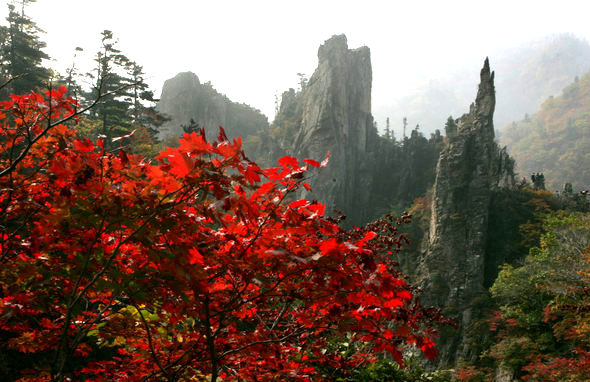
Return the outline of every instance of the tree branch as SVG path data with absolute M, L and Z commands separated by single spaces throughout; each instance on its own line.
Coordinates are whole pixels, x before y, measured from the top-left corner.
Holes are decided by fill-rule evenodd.
M 148 339 L 148 344 L 153 358 L 158 367 L 164 375 L 168 380 L 172 380 L 172 377 L 162 365 L 159 359 L 156 354 L 153 344 L 152 337 L 150 331 L 149 326 L 138 305 L 134 303 L 131 304 L 137 309 L 139 314 L 146 331 Z
M 54 127 L 69 121 L 91 109 L 98 104 L 100 100 L 112 94 L 116 93 L 133 85 L 134 84 L 127 84 L 116 89 L 100 95 L 88 106 L 80 110 L 77 110 L 71 114 L 53 123 L 49 122 L 47 127 L 27 144 L 27 145 L 15 160 L 12 162 L 10 166 L 0 172 L 0 178 L 10 174 L 22 160 L 26 157 L 33 145 L 48 133 Z

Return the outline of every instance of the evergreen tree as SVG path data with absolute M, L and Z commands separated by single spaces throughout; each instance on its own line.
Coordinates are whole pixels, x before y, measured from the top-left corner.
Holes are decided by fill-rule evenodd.
M 405 116 L 403 119 L 403 138 L 405 141 L 406 137 L 407 120 L 407 119 Z
M 132 124 L 136 127 L 147 127 L 155 143 L 157 140 L 157 129 L 165 122 L 169 120 L 166 116 L 156 111 L 155 106 L 158 100 L 154 98 L 154 93 L 149 89 L 149 85 L 145 82 L 144 77 L 143 67 L 132 61 L 127 62 L 127 69 L 128 81 L 130 81 L 130 89 L 129 93 L 132 97 L 132 102 L 129 114 L 132 118 Z
M 453 136 L 456 134 L 457 130 L 457 126 L 452 116 L 449 116 L 445 125 L 445 135 L 448 137 Z
M 97 53 L 95 60 L 97 66 L 93 73 L 88 73 L 89 77 L 94 80 L 95 86 L 87 96 L 87 100 L 93 100 L 105 94 L 100 103 L 92 110 L 90 118 L 100 122 L 99 133 L 107 137 L 109 142 L 115 137 L 126 135 L 132 130 L 133 120 L 130 111 L 133 105 L 132 81 L 126 75 L 131 62 L 116 46 L 117 42 L 113 37 L 112 31 L 104 30 L 101 34 L 102 47 Z
M 181 125 L 182 128 L 185 133 L 187 133 L 198 132 L 200 128 L 199 124 L 192 118 L 191 118 L 189 123 L 185 125 Z
M 389 140 L 392 140 L 392 133 L 390 127 L 390 121 L 388 116 L 386 119 L 386 124 L 385 133 L 384 137 Z
M 0 27 L 0 79 L 3 85 L 11 80 L 4 89 L 5 93 L 23 94 L 46 86 L 52 73 L 41 65 L 43 61 L 50 58 L 43 50 L 47 45 L 39 39 L 39 34 L 44 32 L 26 15 L 25 10 L 28 5 L 37 0 L 22 0 L 11 2 L 8 6 L 9 13 L 7 19 L 8 25 Z M 16 6 L 20 4 L 20 10 Z
M 102 45 L 95 58 L 96 66 L 94 71 L 86 75 L 94 81 L 94 88 L 85 94 L 85 104 L 92 104 L 97 98 L 102 100 L 93 108 L 88 118 L 86 136 L 93 138 L 99 135 L 103 135 L 113 148 L 118 147 L 122 141 L 113 144 L 113 138 L 125 136 L 134 131 L 134 138 L 125 142 L 130 144 L 132 151 L 149 157 L 155 155 L 158 149 L 157 128 L 168 120 L 164 115 L 156 111 L 155 107 L 157 100 L 145 80 L 145 74 L 142 66 L 131 60 L 118 49 L 117 42 L 110 30 L 104 30 L 102 34 Z M 69 72 L 68 77 L 68 83 L 76 83 L 72 80 Z
M 78 52 L 82 52 L 84 50 L 80 47 L 76 47 L 72 62 L 71 68 L 66 69 L 66 73 L 65 77 L 60 75 L 60 80 L 72 95 L 76 99 L 83 94 L 82 88 L 78 82 L 77 79 L 79 75 L 78 69 L 76 66 L 76 60 Z

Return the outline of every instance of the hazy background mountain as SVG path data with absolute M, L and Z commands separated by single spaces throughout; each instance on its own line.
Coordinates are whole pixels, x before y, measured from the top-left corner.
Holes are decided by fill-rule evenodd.
M 500 141 L 503 145 L 507 145 L 510 153 L 515 157 L 517 165 L 517 171 L 523 176 L 529 177 L 532 172 L 544 172 L 547 187 L 551 190 L 562 190 L 564 183 L 571 182 L 575 191 L 590 186 L 590 117 L 590 73 L 575 81 L 564 89 L 561 96 L 548 98 L 543 104 L 539 112 L 506 127 L 502 133 Z
M 558 95 L 565 86 L 573 81 L 576 76 L 580 76 L 590 70 L 590 45 L 586 40 L 580 39 L 570 34 L 559 34 L 534 41 L 494 54 L 490 52 L 490 63 L 495 71 L 496 79 L 497 104 L 494 124 L 497 129 L 501 129 L 510 122 L 524 118 L 525 114 L 532 114 L 539 110 L 541 103 L 550 96 Z M 375 105 L 373 113 L 381 128 L 385 128 L 384 121 L 388 116 L 397 135 L 401 134 L 402 120 L 407 117 L 409 128 L 420 125 L 421 130 L 427 133 L 442 128 L 449 115 L 458 116 L 465 112 L 466 108 L 476 91 L 478 63 L 474 63 L 473 67 L 463 68 L 437 79 L 425 80 L 422 86 L 404 97 L 392 100 L 388 106 Z

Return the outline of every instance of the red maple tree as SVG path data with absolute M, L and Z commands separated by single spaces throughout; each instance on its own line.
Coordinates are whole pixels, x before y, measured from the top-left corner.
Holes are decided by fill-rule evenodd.
M 397 232 L 403 219 L 383 219 L 362 229 L 344 230 L 337 225 L 337 219 L 327 217 L 322 203 L 294 199 L 295 192 L 304 184 L 307 168 L 326 166 L 326 162 L 283 157 L 276 168 L 262 169 L 243 154 L 240 138 L 229 141 L 221 128 L 218 139 L 209 143 L 203 132 L 183 135 L 178 148 L 168 148 L 153 161 L 123 151 L 107 152 L 101 139 L 95 143 L 78 137 L 68 124 L 80 114 L 76 101 L 62 88 L 41 94 L 31 93 L 0 104 L 0 374 L 10 379 L 31 380 L 283 380 L 330 380 L 330 369 L 344 372 L 376 360 L 379 353 L 387 352 L 401 363 L 401 353 L 407 346 L 417 346 L 429 359 L 435 356 L 433 323 L 441 319 L 437 310 L 422 308 L 387 252 L 400 248 L 405 237 Z M 333 345 L 345 342 L 354 351 L 345 358 Z

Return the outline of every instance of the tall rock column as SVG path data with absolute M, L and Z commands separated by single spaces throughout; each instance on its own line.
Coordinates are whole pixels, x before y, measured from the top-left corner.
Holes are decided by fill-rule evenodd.
M 480 75 L 481 79 L 475 103 L 470 106 L 470 111 L 455 121 L 456 127 L 448 137 L 438 161 L 431 211 L 431 218 L 428 248 L 422 257 L 418 269 L 418 276 L 423 290 L 422 303 L 438 306 L 457 318 L 460 327 L 458 336 L 441 344 L 444 363 L 453 363 L 458 356 L 465 358 L 471 357 L 463 330 L 471 321 L 474 313 L 472 307 L 475 299 L 484 293 L 484 262 L 489 209 L 492 189 L 501 183 L 500 179 L 503 175 L 498 171 L 499 149 L 494 140 L 493 116 L 495 105 L 494 72 L 490 72 L 489 63 L 486 59 Z
M 329 151 L 331 155 L 329 164 L 320 175 L 311 181 L 314 190 L 310 197 L 321 201 L 326 204 L 328 210 L 339 209 L 349 216 L 352 222 L 365 221 L 372 185 L 372 171 L 375 161 L 374 148 L 379 137 L 373 123 L 371 112 L 371 95 L 372 73 L 369 48 L 363 47 L 352 50 L 348 49 L 346 36 L 340 35 L 331 38 L 321 45 L 318 52 L 319 65 L 300 96 L 298 104 L 299 126 L 291 151 L 295 155 L 301 158 L 323 159 Z

